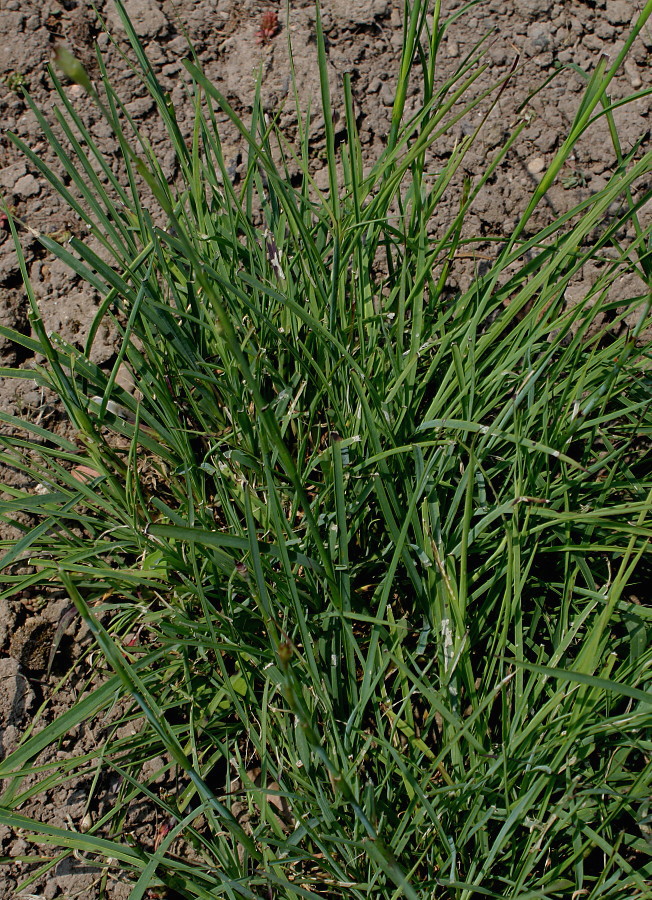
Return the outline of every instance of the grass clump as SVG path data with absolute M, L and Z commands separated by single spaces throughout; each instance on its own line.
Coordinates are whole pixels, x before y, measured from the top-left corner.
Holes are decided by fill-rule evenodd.
M 649 584 L 651 470 L 643 450 L 651 431 L 649 353 L 643 334 L 650 323 L 650 235 L 639 219 L 652 153 L 622 153 L 613 123 L 608 85 L 652 9 L 648 2 L 617 60 L 596 65 L 569 133 L 514 230 L 465 293 L 448 287 L 456 255 L 474 251 L 462 228 L 475 195 L 497 171 L 519 130 L 462 192 L 458 217 L 434 238 L 427 226 L 476 136 L 465 137 L 436 176 L 428 175 L 429 147 L 482 99 L 473 96 L 481 53 L 464 60 L 454 78 L 440 85 L 434 76 L 437 49 L 446 27 L 437 2 L 433 19 L 420 1 L 406 9 L 403 57 L 387 150 L 365 175 L 349 83 L 345 77 L 346 140 L 336 147 L 319 14 L 316 23 L 330 189 L 320 194 L 309 173 L 310 118 L 300 116 L 297 156 L 256 99 L 249 124 L 242 122 L 192 58 L 185 62 L 196 125 L 186 141 L 119 1 L 136 65 L 165 122 L 182 176 L 173 188 L 103 72 L 101 95 L 70 58 L 61 62 L 97 101 L 124 153 L 124 179 L 117 178 L 53 73 L 62 106 L 53 112 L 67 143 L 35 109 L 72 187 L 13 138 L 87 224 L 90 238 L 62 245 L 41 234 L 41 243 L 99 291 L 103 299 L 83 352 L 45 333 L 31 290 L 33 337 L 11 336 L 47 362 L 26 374 L 56 391 L 75 430 L 76 440 L 1 416 L 26 436 L 3 437 L 6 458 L 44 487 L 42 493 L 12 490 L 1 510 L 24 534 L 5 551 L 5 597 L 46 585 L 66 593 L 103 653 L 81 701 L 2 760 L 0 821 L 56 848 L 47 865 L 76 849 L 105 874 L 117 866 L 133 883 L 132 900 L 157 887 L 181 897 L 635 898 L 651 896 L 650 787 L 650 611 L 637 597 Z M 543 229 L 531 228 L 534 211 L 589 126 L 613 138 L 615 170 L 604 189 Z M 109 729 L 97 751 L 65 764 L 42 763 L 40 785 L 24 782 L 42 751 L 78 725 L 107 716 L 118 700 L 119 724 L 137 724 L 135 735 Z M 67 831 L 25 817 L 20 810 L 38 789 L 86 778 L 90 819 Z M 244 183 L 234 189 L 222 155 L 217 111 L 235 122 L 249 151 Z M 123 336 L 112 369 L 106 372 L 89 361 L 94 337 L 106 317 Z M 168 824 L 156 835 L 124 836 L 131 808 L 145 801 Z M 601 276 L 583 301 L 569 307 L 564 291 L 585 263 L 600 259 Z M 647 289 L 623 311 L 610 298 L 610 286 L 624 272 L 637 272 Z M 406 122 L 403 107 L 411 75 L 423 81 L 423 106 Z M 106 772 L 120 775 L 119 802 L 101 808 L 99 787 Z M 121 366 L 135 377 L 134 395 L 118 385 Z M 289 162 L 302 168 L 301 186 L 289 185 Z M 637 312 L 636 325 L 618 330 L 615 325 Z

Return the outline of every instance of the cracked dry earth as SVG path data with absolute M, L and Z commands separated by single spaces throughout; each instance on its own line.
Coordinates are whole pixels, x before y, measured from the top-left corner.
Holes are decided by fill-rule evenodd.
M 438 77 L 444 80 L 486 34 L 486 69 L 473 88 L 478 93 L 505 76 L 518 59 L 516 73 L 507 84 L 464 164 L 470 175 L 480 172 L 520 116 L 518 111 L 532 89 L 557 74 L 526 106 L 527 126 L 490 183 L 479 195 L 465 226 L 468 234 L 498 238 L 510 234 L 518 215 L 569 128 L 579 104 L 584 81 L 575 67 L 590 73 L 602 53 L 614 58 L 641 6 L 632 0 L 483 0 L 450 28 L 441 50 Z M 35 116 L 19 91 L 25 85 L 41 109 L 50 110 L 56 98 L 47 69 L 56 45 L 68 46 L 95 76 L 94 43 L 104 50 L 110 79 L 161 158 L 166 177 L 175 179 L 175 163 L 152 104 L 103 31 L 89 0 L 0 0 L 0 193 L 19 219 L 38 231 L 63 238 L 80 227 L 75 218 L 3 132 L 11 130 L 40 156 L 56 166 Z M 240 115 L 246 116 L 253 95 L 255 72 L 262 65 L 262 90 L 266 109 L 277 112 L 289 95 L 287 36 L 291 37 L 301 99 L 305 104 L 319 96 L 313 0 L 290 0 L 290 12 L 273 0 L 187 0 L 177 6 L 169 0 L 124 0 L 163 88 L 169 92 L 187 131 L 194 111 L 183 104 L 184 84 L 180 59 L 186 53 L 186 30 L 208 74 Z M 66 598 L 42 595 L 2 600 L 0 610 L 0 755 L 14 750 L 28 725 L 37 731 L 64 711 L 84 688 L 89 661 L 78 680 L 57 689 L 71 659 L 90 648 L 78 625 L 65 622 Z M 372 162 L 382 150 L 388 132 L 402 42 L 402 3 L 395 0 L 322 0 L 329 70 L 334 95 L 344 71 L 350 71 L 365 159 Z M 125 900 L 131 888 L 121 883 L 119 870 L 101 873 L 70 855 L 18 895 L 17 887 L 43 851 L 20 835 L 0 827 L 0 898 L 23 896 Z M 83 345 L 99 298 L 60 262 L 50 258 L 26 230 L 22 235 L 27 267 L 48 331 L 58 332 L 66 341 Z M 594 132 L 581 142 L 534 218 L 537 226 L 603 188 L 614 166 L 613 151 L 603 135 Z M 29 335 L 28 304 L 9 230 L 0 219 L 0 324 Z M 55 401 L 29 381 L 0 381 L 0 410 L 66 432 L 66 424 Z M 22 811 L 60 827 L 81 825 L 89 784 L 72 783 L 31 797 Z M 642 33 L 612 87 L 612 100 L 622 98 L 651 86 L 652 31 Z M 614 112 L 624 152 L 650 134 L 652 98 L 642 97 Z M 112 723 L 103 720 L 73 732 L 42 757 L 67 760 L 94 747 Z M 118 158 L 107 125 L 95 115 L 85 94 L 73 84 L 68 92 L 104 153 Z M 244 170 L 243 148 L 233 125 L 225 119 L 221 136 L 231 178 L 237 183 Z M 479 112 L 462 119 L 433 150 L 432 167 L 449 154 L 454 142 L 477 127 Z M 324 122 L 316 112 L 311 145 L 315 183 L 325 187 Z M 128 825 L 143 845 L 153 845 L 159 825 L 147 808 L 135 809 Z M 115 359 L 114 334 L 104 325 L 93 347 L 93 362 L 108 367 Z M 1 365 L 30 367 L 35 358 L 0 335 Z M 569 299 L 584 296 L 600 272 L 590 263 L 569 290 Z M 613 287 L 613 298 L 624 304 L 641 290 L 634 276 L 624 276 Z M 467 288 L 479 260 L 461 258 L 453 275 L 453 287 Z M 111 0 L 98 0 L 98 10 L 117 39 L 125 38 Z M 458 210 L 454 194 L 439 204 L 434 231 Z M 117 778 L 103 783 L 96 802 L 109 807 L 117 791 Z M 289 102 L 280 124 L 291 134 L 296 121 Z M 444 18 L 464 5 L 458 0 L 442 0 Z M 22 473 L 7 469 L 4 481 L 23 487 Z M 277 11 L 279 28 L 264 29 Z M 407 111 L 418 103 L 416 84 Z M 652 210 L 643 208 L 642 219 L 649 220 Z

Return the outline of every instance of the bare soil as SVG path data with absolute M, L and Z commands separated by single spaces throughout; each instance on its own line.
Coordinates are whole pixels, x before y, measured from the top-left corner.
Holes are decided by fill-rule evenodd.
M 487 67 L 472 89 L 477 94 L 507 75 L 517 60 L 517 67 L 464 164 L 467 173 L 478 175 L 522 114 L 518 111 L 535 87 L 557 74 L 526 106 L 528 121 L 520 139 L 476 202 L 465 228 L 475 236 L 507 236 L 575 117 L 585 81 L 575 68 L 591 72 L 602 53 L 614 58 L 641 6 L 636 0 L 483 0 L 449 29 L 441 52 L 437 78 L 446 79 L 486 35 Z M 317 184 L 326 185 L 323 118 L 319 111 L 313 0 L 291 0 L 289 20 L 284 5 L 270 0 L 186 0 L 177 6 L 170 0 L 124 0 L 161 83 L 174 100 L 182 127 L 189 128 L 194 111 L 185 104 L 181 59 L 186 53 L 186 31 L 207 73 L 239 113 L 246 117 L 260 66 L 265 107 L 272 113 L 284 108 L 280 124 L 291 132 L 294 124 L 286 38 L 291 37 L 301 99 L 314 107 L 313 166 Z M 24 84 L 40 108 L 50 111 L 56 98 L 47 69 L 57 44 L 69 46 L 95 76 L 94 41 L 105 52 L 109 75 L 131 113 L 160 153 L 167 177 L 175 179 L 175 162 L 152 104 L 101 26 L 89 0 L 0 0 L 0 121 L 3 131 L 12 131 L 47 162 L 58 168 L 35 116 L 19 91 Z M 54 692 L 71 657 L 89 645 L 72 624 L 51 661 L 52 640 L 68 604 L 64 597 L 39 595 L 12 599 L 0 605 L 0 755 L 12 751 L 37 712 L 39 729 L 75 702 L 84 685 L 76 683 Z M 332 89 L 337 93 L 343 72 L 350 71 L 366 162 L 374 161 L 386 143 L 402 44 L 402 3 L 397 0 L 322 0 Z M 48 331 L 57 331 L 67 342 L 83 344 L 99 298 L 25 232 L 24 248 L 29 273 Z M 54 236 L 78 230 L 76 218 L 4 134 L 0 135 L 0 191 L 17 216 L 33 228 Z M 614 168 L 614 154 L 603 123 L 582 142 L 536 216 L 539 225 L 602 188 Z M 102 874 L 70 855 L 21 896 L 122 899 L 130 892 L 115 870 L 107 874 L 105 894 L 100 893 Z M 29 335 L 28 304 L 10 234 L 0 220 L 0 324 Z M 0 408 L 8 413 L 66 431 L 55 401 L 29 381 L 0 381 Z M 84 811 L 87 785 L 74 783 L 31 799 L 22 811 L 59 827 L 79 827 Z M 12 898 L 38 851 L 25 837 L 0 827 L 0 898 Z M 610 94 L 615 101 L 651 85 L 652 29 L 639 37 Z M 615 113 L 624 152 L 649 135 L 652 99 L 645 96 Z M 117 150 L 108 129 L 81 90 L 73 84 L 69 92 L 103 151 L 117 159 Z M 62 760 L 85 753 L 100 740 L 108 724 L 94 723 L 47 752 Z M 233 125 L 225 119 L 221 139 L 235 183 L 243 173 L 243 148 Z M 449 154 L 454 141 L 476 129 L 480 114 L 470 112 L 434 150 L 433 166 Z M 35 361 L 29 353 L 0 336 L 0 365 L 30 367 Z M 107 326 L 94 345 L 93 361 L 109 366 L 115 358 L 114 337 Z M 624 303 L 642 291 L 635 278 L 625 276 L 613 288 L 613 299 Z M 133 823 L 143 841 L 154 841 L 158 824 L 142 809 Z M 477 259 L 459 260 L 454 279 L 465 289 L 479 264 Z M 96 3 L 117 39 L 124 37 L 119 20 L 109 0 Z M 454 195 L 440 203 L 433 229 L 449 221 L 457 209 Z M 598 274 L 589 266 L 572 290 L 583 296 Z M 264 14 L 277 10 L 280 28 L 261 35 Z M 462 0 L 442 0 L 444 16 L 462 7 Z M 117 786 L 106 783 L 102 802 L 110 805 Z M 22 474 L 9 469 L 4 477 L 16 485 L 24 484 Z M 419 103 L 417 83 L 407 109 Z

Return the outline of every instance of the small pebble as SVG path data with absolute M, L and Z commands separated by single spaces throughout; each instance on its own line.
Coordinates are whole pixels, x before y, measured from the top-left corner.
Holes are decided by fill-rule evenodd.
M 385 84 L 382 89 L 380 94 L 381 100 L 384 106 L 389 107 L 393 106 L 395 98 L 395 91 L 393 87 L 389 84 Z
M 530 174 L 535 175 L 540 174 L 545 168 L 545 161 L 543 157 L 534 157 L 527 161 L 527 170 Z
M 642 80 L 638 72 L 638 69 L 635 62 L 631 59 L 627 59 L 624 64 L 624 69 L 627 76 L 633 89 L 638 90 L 642 85 Z

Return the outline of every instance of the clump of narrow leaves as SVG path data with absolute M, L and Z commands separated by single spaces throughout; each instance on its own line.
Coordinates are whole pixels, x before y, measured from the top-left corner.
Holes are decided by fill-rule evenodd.
M 21 260 L 32 307 L 33 337 L 11 336 L 47 362 L 27 374 L 56 391 L 77 435 L 75 441 L 1 415 L 18 432 L 3 441 L 6 457 L 45 491 L 11 491 L 1 510 L 24 532 L 3 559 L 5 596 L 46 584 L 60 587 L 88 626 L 106 664 L 76 707 L 19 745 L 0 765 L 5 784 L 0 821 L 67 852 L 73 849 L 133 881 L 133 900 L 163 885 L 186 897 L 628 898 L 649 896 L 652 870 L 650 831 L 651 617 L 647 604 L 652 476 L 645 451 L 650 433 L 650 233 L 640 218 L 652 154 L 620 149 L 608 94 L 610 82 L 652 9 L 648 2 L 617 59 L 600 62 L 587 80 L 574 124 L 513 231 L 464 293 L 449 284 L 457 256 L 477 249 L 462 236 L 466 214 L 515 141 L 521 125 L 460 196 L 459 214 L 433 238 L 427 225 L 476 136 L 464 137 L 436 177 L 425 178 L 431 148 L 462 112 L 473 109 L 480 50 L 442 85 L 434 77 L 436 53 L 448 23 L 419 1 L 407 9 L 402 63 L 388 144 L 381 158 L 364 175 L 350 80 L 344 78 L 345 141 L 336 148 L 319 9 L 316 24 L 330 189 L 320 194 L 309 177 L 310 118 L 300 116 L 297 154 L 257 100 L 245 124 L 194 61 L 185 60 L 196 117 L 192 135 L 184 138 L 120 1 L 117 5 L 138 64 L 180 162 L 181 181 L 170 187 L 147 142 L 130 122 L 110 82 L 87 86 L 124 152 L 124 178 L 117 179 L 56 76 L 56 128 L 34 108 L 71 189 L 15 136 L 14 141 L 87 224 L 92 240 L 40 241 L 100 293 L 102 301 L 83 351 L 46 334 Z M 109 734 L 94 755 L 41 768 L 46 784 L 109 770 L 121 775 L 118 803 L 75 830 L 58 830 L 20 813 L 36 789 L 23 779 L 43 749 L 112 707 L 118 696 L 124 721 L 140 723 L 135 736 Z M 614 174 L 599 192 L 543 229 L 532 227 L 534 212 L 588 128 L 614 141 Z M 242 187 L 230 184 L 216 113 L 235 123 L 249 152 Z M 131 843 L 123 835 L 131 810 L 143 801 L 159 812 L 165 828 Z M 106 318 L 122 337 L 110 371 L 91 363 L 92 341 Z M 565 290 L 588 261 L 600 261 L 600 276 L 586 297 L 569 306 Z M 624 273 L 636 272 L 643 287 L 623 310 L 612 299 L 612 284 Z M 423 107 L 406 122 L 403 109 L 410 76 L 423 82 Z M 89 783 L 88 810 L 99 809 L 97 777 Z M 302 184 L 290 187 L 289 162 L 302 166 Z M 119 387 L 121 367 L 132 373 L 136 392 Z M 163 771 L 145 766 L 162 757 Z

